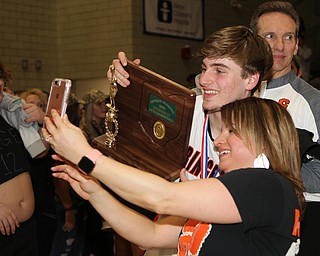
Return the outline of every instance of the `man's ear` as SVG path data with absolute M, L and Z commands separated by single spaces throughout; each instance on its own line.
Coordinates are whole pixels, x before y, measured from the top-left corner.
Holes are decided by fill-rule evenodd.
M 246 89 L 246 90 L 251 91 L 256 87 L 259 81 L 260 75 L 257 71 L 255 74 L 253 74 L 249 75 L 247 79 L 248 79 L 248 83 Z

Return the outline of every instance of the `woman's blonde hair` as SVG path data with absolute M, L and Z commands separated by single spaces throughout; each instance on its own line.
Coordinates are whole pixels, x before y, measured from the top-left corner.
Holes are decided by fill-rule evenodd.
M 221 108 L 221 112 L 222 120 L 233 133 L 241 138 L 248 147 L 259 154 L 264 153 L 270 161 L 270 168 L 290 180 L 294 186 L 298 199 L 301 211 L 304 207 L 303 187 L 300 170 L 301 166 L 299 147 L 299 141 L 296 129 L 292 119 L 290 115 L 285 108 L 273 100 L 250 97 L 248 98 L 229 103 Z
M 40 100 L 40 104 L 39 107 L 44 111 L 46 110 L 48 98 L 47 94 L 45 93 L 41 90 L 36 88 L 33 88 L 20 94 L 20 97 L 26 100 L 26 98 L 30 95 L 36 95 L 38 96 Z

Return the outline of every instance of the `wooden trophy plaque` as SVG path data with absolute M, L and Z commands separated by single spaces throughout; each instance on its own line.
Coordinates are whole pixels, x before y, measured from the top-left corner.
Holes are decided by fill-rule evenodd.
M 125 68 L 130 77 L 130 84 L 126 89 L 118 85 L 118 91 L 115 98 L 115 104 L 118 110 L 118 132 L 115 143 L 113 147 L 107 147 L 105 134 L 94 139 L 95 147 L 116 160 L 135 167 L 145 171 L 153 173 L 166 179 L 172 181 L 179 177 L 179 170 L 184 167 L 187 157 L 187 150 L 191 126 L 196 95 L 193 91 L 183 86 L 145 68 L 130 62 Z

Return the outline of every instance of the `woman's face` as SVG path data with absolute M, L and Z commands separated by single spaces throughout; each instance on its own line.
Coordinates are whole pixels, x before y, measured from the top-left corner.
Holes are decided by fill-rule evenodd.
M 29 94 L 26 98 L 25 100 L 27 104 L 28 103 L 33 104 L 37 106 L 42 109 L 44 108 L 44 107 L 41 102 L 41 100 L 39 96 L 35 94 Z
M 253 163 L 257 155 L 253 150 L 249 149 L 242 139 L 234 134 L 223 122 L 222 125 L 222 129 L 220 135 L 215 139 L 214 144 L 215 148 L 219 155 L 220 162 L 219 164 L 220 170 L 226 173 L 237 169 L 244 168 L 253 167 Z
M 103 102 L 99 103 L 93 103 L 92 105 L 92 109 L 93 117 L 97 119 L 104 119 L 106 114 L 106 108 L 104 100 Z

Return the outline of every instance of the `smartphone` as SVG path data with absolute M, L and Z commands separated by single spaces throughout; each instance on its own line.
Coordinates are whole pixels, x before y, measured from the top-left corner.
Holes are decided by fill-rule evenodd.
M 57 110 L 61 117 L 65 114 L 67 107 L 68 99 L 70 94 L 71 88 L 71 84 L 72 86 L 71 80 L 62 78 L 54 78 L 51 85 L 47 106 L 45 115 L 52 119 L 51 112 L 52 108 L 53 109 Z

